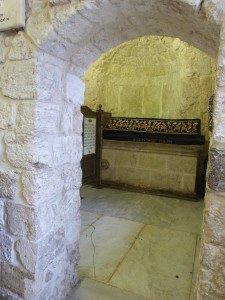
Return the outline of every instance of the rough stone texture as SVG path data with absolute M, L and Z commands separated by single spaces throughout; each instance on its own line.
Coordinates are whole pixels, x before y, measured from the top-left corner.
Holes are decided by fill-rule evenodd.
M 212 149 L 211 149 L 209 153 L 210 168 L 208 176 L 208 186 L 212 189 L 218 191 L 225 191 L 225 152 L 220 150 Z
M 225 295 L 225 285 L 224 281 L 225 275 L 225 252 L 224 248 L 205 243 L 204 243 L 202 247 L 201 260 L 202 267 L 199 273 L 199 282 L 202 288 L 202 290 L 214 299 L 224 299 Z M 203 297 L 198 299 L 204 299 Z M 201 297 L 201 293 L 199 296 Z
M 205 213 L 204 220 L 204 225 L 205 223 L 204 229 L 207 241 L 209 243 L 216 245 L 218 245 L 225 248 L 225 238 L 223 229 L 225 225 L 225 212 L 224 197 L 218 194 L 215 194 L 211 192 L 207 192 L 205 201 L 206 201 Z
M 10 97 L 10 98 L 21 99 L 33 99 L 35 96 L 35 86 L 34 79 L 35 67 L 35 63 L 32 61 L 27 60 L 29 61 L 21 61 L 7 62 L 4 67 L 2 79 L 2 90 L 4 95 Z
M 14 248 L 11 264 L 3 263 L 1 272 L 3 285 L 0 295 L 13 299 L 19 297 L 29 300 L 45 299 L 64 300 L 71 287 L 78 282 L 77 266 L 79 230 L 80 226 L 79 215 L 79 197 L 80 174 L 79 163 L 82 155 L 81 138 L 82 117 L 79 112 L 84 96 L 84 84 L 76 75 L 80 76 L 86 72 L 88 66 L 104 52 L 125 41 L 147 35 L 167 36 L 178 37 L 214 57 L 218 55 L 220 27 L 224 19 L 224 4 L 222 0 L 175 0 L 126 0 L 122 1 L 112 0 L 90 1 L 62 0 L 55 1 L 39 0 L 27 0 L 26 4 L 27 10 L 26 14 L 27 22 L 23 33 L 12 32 L 0 33 L 0 86 L 2 90 L 0 94 L 1 109 L 6 113 L 0 116 L 0 162 L 2 170 L 6 166 L 17 173 L 22 173 L 22 182 L 19 177 L 19 185 L 22 189 L 15 202 L 4 199 L 6 225 L 2 231 L 8 230 L 14 240 L 21 240 L 17 245 L 18 254 Z M 22 248 L 22 242 L 39 239 L 40 243 L 60 228 L 65 232 L 65 236 L 58 234 L 58 242 L 65 241 L 61 251 L 56 247 L 58 253 L 55 259 L 51 258 L 51 264 L 41 275 L 25 257 L 27 252 L 31 251 L 30 247 Z M 221 280 L 215 269 L 209 270 L 212 287 L 207 292 L 208 281 L 200 280 L 200 297 L 209 294 L 218 298 L 222 295 L 220 288 L 216 291 L 217 284 L 213 280 Z M 224 28 L 221 32 L 221 46 L 219 51 L 218 82 L 219 87 L 224 88 Z M 219 143 L 223 141 L 223 121 L 216 125 Z M 79 178 L 73 183 L 70 179 L 70 164 L 74 166 L 76 174 Z M 34 272 L 32 277 L 16 267 L 20 264 Z M 52 189 L 55 178 L 59 184 L 59 197 L 55 197 L 55 193 Z M 207 268 L 205 255 L 201 263 L 202 269 Z M 46 257 L 50 257 L 51 249 L 43 247 L 46 252 Z M 50 168 L 57 169 L 58 174 L 47 172 Z M 204 241 L 211 231 L 205 231 Z M 220 226 L 208 221 L 209 226 Z M 48 175 L 48 186 L 44 182 Z M 216 255 L 218 262 L 220 262 L 220 255 Z M 51 241 L 54 245 L 55 240 L 53 236 Z M 39 250 L 37 245 L 33 251 Z M 41 258 L 37 255 L 37 262 Z M 44 284 L 45 277 L 48 282 Z M 221 110 L 216 106 L 216 111 Z M 15 117 L 18 108 L 18 115 Z
M 49 169 L 47 170 L 39 170 L 32 172 L 26 172 L 22 173 L 23 194 L 26 200 L 29 204 L 36 205 L 41 203 L 44 201 L 49 203 L 53 201 L 55 202 L 62 197 L 63 182 L 61 178 L 60 170 L 54 169 Z
M 63 166 L 62 179 L 64 183 L 63 185 L 64 189 L 64 191 L 73 190 L 77 189 L 77 190 L 81 187 L 82 183 L 82 171 L 80 166 L 75 164 L 67 164 Z
M 15 135 L 11 133 L 5 135 L 6 151 L 7 158 L 14 167 L 24 169 L 30 170 L 38 168 L 47 168 L 53 164 L 52 160 L 51 147 L 50 145 L 51 143 L 46 136 L 38 136 L 32 137 L 28 135 Z
M 0 198 L 4 198 L 15 199 L 17 194 L 18 184 L 17 185 L 18 180 L 17 176 L 13 171 L 5 170 L 0 168 Z
M 27 279 L 31 279 L 33 277 L 31 277 L 26 273 L 23 272 L 18 268 L 7 263 L 3 263 L 2 266 L 2 282 L 4 286 L 4 287 L 21 296 L 28 300 L 28 299 L 26 296 L 26 292 Z
M 64 164 L 68 164 L 70 163 L 75 164 L 81 160 L 82 156 L 82 136 L 80 135 L 73 135 L 75 136 L 58 137 L 54 138 L 53 141 L 53 165 L 56 166 L 60 166 Z
M 11 47 L 9 53 L 8 58 L 11 60 L 25 60 L 29 59 L 34 58 L 34 48 L 30 42 L 31 41 L 28 41 L 23 31 L 19 32 L 17 36 L 13 39 Z
M 41 273 L 42 272 L 50 265 L 52 264 L 57 257 L 58 256 L 64 251 L 65 243 L 65 232 L 63 228 L 61 227 L 60 229 L 55 232 L 52 233 L 43 239 L 40 244 L 39 247 L 38 252 L 39 250 L 38 269 Z M 49 252 L 48 249 L 52 249 Z
M 7 216 L 7 225 L 8 223 L 10 233 L 16 236 L 26 237 L 27 238 L 31 240 L 35 240 L 37 237 L 38 231 L 37 233 L 38 222 L 37 217 L 37 213 L 34 208 L 30 207 L 28 207 L 14 203 L 8 203 L 6 204 Z
M 71 0 L 49 0 L 50 5 L 55 6 L 53 5 L 67 4 L 71 2 Z
M 77 77 L 71 74 L 67 74 L 67 76 L 65 82 L 65 100 L 70 103 L 72 103 L 77 106 L 75 107 L 79 107 L 83 104 L 84 100 L 84 94 L 85 86 L 83 82 Z
M 5 209 L 4 202 L 0 202 L 0 232 L 3 231 L 5 225 L 4 216 L 5 212 L 4 207 Z
M 1 300 L 23 300 L 22 298 L 8 290 L 3 288 L 0 288 L 0 294 Z
M 13 107 L 11 102 L 7 101 L 8 102 L 2 101 L 0 104 L 0 129 L 4 129 L 11 128 L 13 124 Z
M 34 103 L 22 103 L 18 105 L 18 106 L 16 129 L 16 133 L 27 134 L 34 134 L 38 132 L 49 133 L 53 134 L 58 132 L 58 128 L 60 113 L 60 106 L 55 104 L 41 103 L 36 104 Z
M 16 242 L 15 247 L 17 253 L 20 260 L 22 264 L 26 270 L 32 273 L 35 273 L 36 266 L 37 260 L 37 245 L 31 242 L 24 239 L 21 239 Z
M 0 262 L 11 262 L 12 260 L 12 254 L 13 242 L 11 238 L 5 234 L 4 233 L 0 233 Z
M 144 37 L 127 42 L 121 45 L 105 54 L 89 68 L 83 79 L 86 84 L 85 97 L 85 104 L 94 110 L 98 109 L 99 104 L 102 104 L 104 111 L 111 112 L 114 116 L 162 118 L 197 118 L 201 119 L 202 125 L 202 134 L 206 136 L 208 141 L 208 105 L 210 97 L 214 94 L 215 68 L 215 62 L 208 56 L 204 53 L 177 39 L 166 37 Z
M 52 102 L 59 104 L 61 98 L 62 90 L 62 85 L 63 75 L 62 71 L 60 67 L 62 63 L 62 62 L 58 59 L 54 57 L 50 56 L 45 57 L 42 53 L 42 57 L 39 60 L 37 67 L 36 81 L 37 87 L 37 99 L 41 101 L 45 101 Z

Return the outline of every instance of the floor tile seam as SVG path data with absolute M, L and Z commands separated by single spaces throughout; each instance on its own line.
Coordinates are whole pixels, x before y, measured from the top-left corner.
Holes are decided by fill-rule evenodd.
M 115 270 L 113 272 L 107 282 L 107 284 L 110 284 L 110 282 L 113 277 L 119 268 L 120 266 L 123 262 L 133 247 L 136 242 L 138 238 L 142 233 L 144 229 L 145 229 L 147 225 L 146 225 L 142 223 L 139 223 L 143 225 L 137 234 L 134 238 L 134 239 L 126 253 L 125 253 L 123 257 L 118 263 Z
M 99 217 L 89 225 L 82 231 L 80 231 L 80 235 L 81 234 L 83 233 L 91 227 L 93 227 L 93 225 L 103 217 L 105 216 L 103 215 L 99 215 Z
M 135 220 L 128 218 L 126 218 L 118 216 L 113 216 L 110 214 L 101 214 L 99 218 L 97 219 L 84 230 L 83 229 L 82 233 L 85 231 L 101 218 L 105 216 L 119 219 L 128 220 L 132 222 L 142 224 L 148 226 L 152 226 L 166 229 L 178 232 L 183 232 L 195 235 L 200 235 L 201 237 L 201 233 L 200 232 L 198 233 L 185 230 L 179 230 L 171 227 L 172 220 L 169 225 L 157 225 L 153 223 L 149 223 L 138 221 L 140 220 Z M 94 213 L 87 210 L 84 211 L 95 214 L 99 214 L 96 212 L 94 212 Z
M 191 232 L 192 231 L 182 230 L 180 228 L 180 230 L 170 227 L 166 227 L 154 225 L 152 225 L 158 227 L 167 228 L 169 230 L 177 232 L 182 232 L 187 233 L 198 236 L 201 236 L 201 233 Z
M 192 292 L 193 286 L 195 290 L 194 284 L 195 286 L 196 282 L 194 282 L 194 271 L 196 260 L 198 259 L 197 257 L 198 240 L 200 240 L 199 243 L 201 240 L 201 235 L 197 235 L 196 240 L 195 252 L 194 255 L 193 266 L 192 270 L 193 270 L 192 274 L 192 278 L 190 290 L 189 296 L 190 300 L 191 300 Z M 196 279 L 197 281 L 197 276 Z

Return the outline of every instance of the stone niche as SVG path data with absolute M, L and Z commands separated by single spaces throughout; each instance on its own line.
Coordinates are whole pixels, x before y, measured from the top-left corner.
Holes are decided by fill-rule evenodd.
M 85 94 L 85 104 L 93 110 L 97 109 L 99 104 L 102 104 L 104 110 L 111 113 L 116 117 L 147 118 L 186 119 L 195 118 L 201 120 L 202 133 L 209 142 L 208 125 L 208 106 L 210 97 L 214 94 L 215 82 L 215 60 L 211 58 L 201 51 L 176 38 L 151 36 L 146 36 L 122 44 L 103 55 L 94 63 L 90 67 L 83 78 L 86 87 Z
M 155 192 L 159 194 L 171 195 L 196 199 L 199 192 L 202 177 L 201 176 L 204 153 L 205 146 L 189 146 L 169 144 L 144 143 L 134 142 L 126 142 L 107 140 L 103 140 L 103 162 L 105 167 L 102 170 L 101 176 L 103 185 L 108 185 L 132 189 L 138 189 L 145 191 Z

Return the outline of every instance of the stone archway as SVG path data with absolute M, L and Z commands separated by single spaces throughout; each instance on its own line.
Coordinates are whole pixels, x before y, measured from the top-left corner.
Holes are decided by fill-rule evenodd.
M 225 297 L 223 275 L 224 269 L 225 243 L 223 233 L 225 226 L 223 217 L 225 213 L 224 194 L 225 136 L 223 132 L 224 124 L 223 116 L 224 106 L 223 102 L 225 81 L 224 76 L 224 5 L 222 0 L 136 0 L 132 1 L 106 0 L 96 1 L 56 0 L 35 0 L 27 2 L 27 22 L 25 30 L 18 33 L 1 34 L 1 82 L 0 104 L 1 108 L 0 129 L 1 142 L 0 153 L 0 177 L 1 279 L 0 294 L 3 299 L 64 299 L 70 288 L 78 282 L 77 270 L 80 221 L 79 213 L 81 176 L 80 163 L 82 148 L 81 134 L 82 120 L 79 107 L 83 103 L 84 85 L 80 78 L 90 64 L 104 52 L 126 40 L 145 35 L 162 35 L 178 37 L 214 57 L 218 57 L 218 73 L 214 117 L 214 130 L 211 142 L 207 192 L 198 287 L 198 299 L 220 299 Z

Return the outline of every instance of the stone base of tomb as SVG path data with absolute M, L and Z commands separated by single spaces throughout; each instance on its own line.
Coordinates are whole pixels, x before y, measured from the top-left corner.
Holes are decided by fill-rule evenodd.
M 102 163 L 103 167 L 101 172 L 102 184 L 104 186 L 119 188 L 141 192 L 149 193 L 192 200 L 196 200 L 200 198 L 204 195 L 205 183 L 205 163 L 207 155 L 207 147 L 205 146 L 147 143 L 127 142 L 121 141 L 103 140 Z

